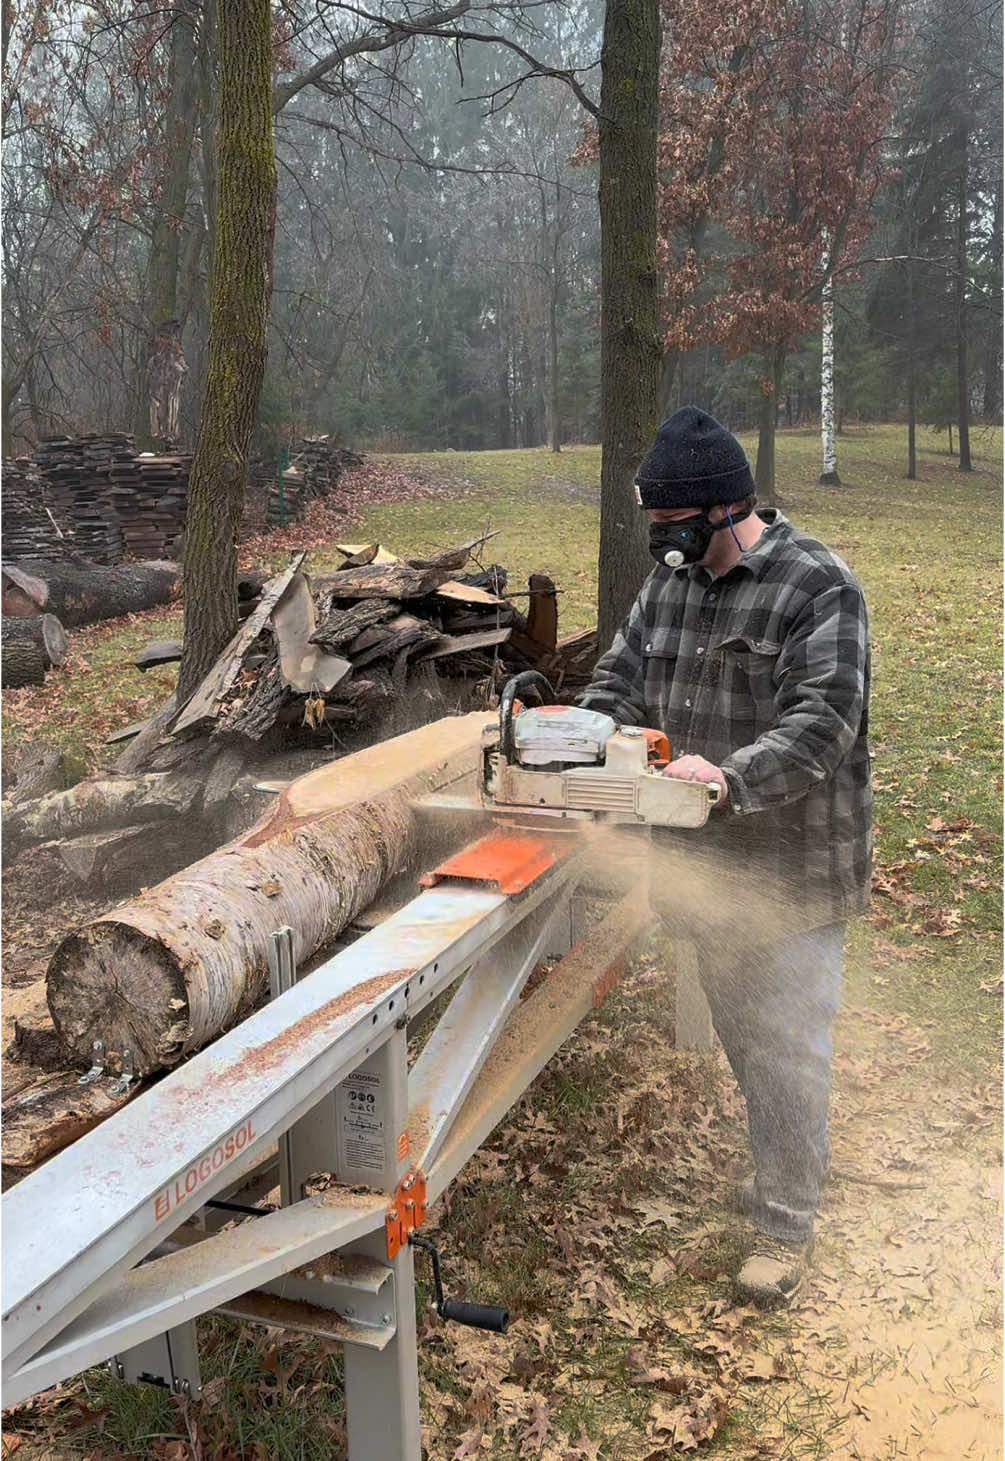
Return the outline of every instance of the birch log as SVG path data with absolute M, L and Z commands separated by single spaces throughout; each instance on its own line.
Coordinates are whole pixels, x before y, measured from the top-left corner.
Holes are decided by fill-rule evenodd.
M 95 1038 L 104 1041 L 107 1068 L 114 1069 L 127 1048 L 140 1075 L 171 1065 L 220 1034 L 260 1004 L 267 988 L 267 950 L 270 933 L 287 923 L 294 930 L 294 958 L 300 964 L 333 939 L 355 915 L 371 903 L 388 880 L 407 866 L 417 840 L 412 798 L 454 783 L 474 771 L 481 731 L 491 717 L 477 713 L 442 720 L 334 762 L 292 782 L 251 831 L 72 934 L 58 947 L 47 972 L 47 999 L 54 1023 L 71 1056 L 86 1064 Z

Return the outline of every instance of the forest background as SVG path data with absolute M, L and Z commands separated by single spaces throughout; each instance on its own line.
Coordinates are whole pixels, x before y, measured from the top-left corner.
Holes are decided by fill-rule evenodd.
M 311 434 L 338 432 L 348 445 L 385 451 L 504 448 L 600 439 L 600 245 L 594 127 L 604 9 L 598 0 L 444 8 L 277 4 L 272 10 L 278 191 L 268 359 L 254 445 L 266 460 Z M 664 0 L 660 99 L 661 410 L 695 400 L 739 430 L 757 427 L 767 409 L 781 426 L 816 422 L 820 410 L 821 306 L 834 293 L 836 423 L 907 419 L 960 434 L 971 420 L 1001 419 L 1001 7 L 997 0 L 759 0 L 689 9 Z M 180 407 L 175 444 L 194 443 L 206 370 L 217 179 L 218 27 L 214 0 L 159 5 L 44 1 L 4 7 L 3 451 L 18 455 L 47 433 L 127 428 L 149 447 L 151 371 L 177 371 Z

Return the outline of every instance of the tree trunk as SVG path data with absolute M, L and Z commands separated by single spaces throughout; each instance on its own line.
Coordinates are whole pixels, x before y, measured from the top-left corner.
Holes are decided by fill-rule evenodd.
M 916 425 L 917 416 L 916 364 L 914 352 L 912 347 L 908 359 L 907 399 L 908 413 L 908 455 L 907 478 L 912 481 L 917 479 Z
M 907 264 L 908 307 L 907 314 L 908 333 L 907 338 L 907 394 L 908 416 L 908 455 L 907 480 L 917 480 L 917 454 L 916 443 L 917 421 L 917 319 L 915 307 L 915 266 L 912 258 Z M 917 243 L 912 229 L 911 248 L 912 255 L 917 251 Z
M 558 275 L 558 260 L 556 247 L 549 287 L 549 329 L 548 342 L 549 354 L 548 373 L 549 401 L 548 416 L 549 444 L 551 452 L 557 454 L 561 452 L 562 429 L 560 403 L 559 357 L 559 299 L 560 283 Z
M 822 310 L 821 412 L 822 458 L 822 471 L 819 479 L 820 485 L 840 485 L 840 478 L 837 467 L 837 454 L 835 434 L 834 361 L 834 320 L 833 279 L 828 275 L 823 286 L 821 298 Z M 829 259 L 824 258 L 824 269 L 829 268 Z
M 759 420 L 759 431 L 755 473 L 756 492 L 761 506 L 775 506 L 775 450 L 777 406 L 785 358 L 784 351 L 778 346 L 767 363 L 771 374 L 770 379 L 762 385 L 762 396 Z
M 87 1062 L 96 1037 L 118 1058 L 128 1047 L 138 1074 L 173 1064 L 248 1014 L 266 996 L 268 935 L 287 923 L 293 928 L 295 960 L 300 964 L 331 940 L 376 897 L 388 879 L 405 868 L 418 840 L 411 797 L 439 790 L 474 771 L 485 714 L 445 719 L 326 766 L 292 783 L 251 831 L 67 938 L 55 952 L 47 974 L 48 1001 L 53 1020 L 66 1046 L 80 1062 Z
M 626 615 L 651 565 L 647 549 L 646 522 L 636 503 L 632 480 L 658 425 L 658 392 L 661 362 L 658 302 L 656 179 L 660 21 L 658 0 L 607 0 L 603 42 L 599 133 L 602 278 L 601 366 L 602 452 L 598 604 L 600 644 L 607 647 Z
M 146 373 L 138 394 L 135 430 L 138 450 L 165 450 L 178 436 L 178 399 L 186 368 L 181 345 L 178 292 L 180 251 L 184 230 L 195 127 L 198 87 L 193 13 L 183 5 L 174 10 L 171 25 L 170 92 L 164 126 L 166 155 L 169 159 L 151 239 L 147 268 L 146 307 L 150 328 L 146 348 Z
M 958 186 L 957 250 L 956 267 L 957 365 L 959 452 L 958 470 L 968 472 L 972 470 L 969 431 L 968 318 L 967 290 L 969 271 L 967 248 L 968 240 L 967 214 L 968 194 L 968 135 L 963 128 L 961 140 L 961 162 Z
M 987 329 L 984 368 L 983 399 L 983 414 L 985 421 L 991 423 L 999 420 L 1002 409 L 1002 385 L 1001 376 L 1002 354 L 1002 337 L 1000 323 L 1003 313 L 1002 267 L 1003 243 L 1002 224 L 1003 180 L 1000 171 L 995 186 L 992 222 L 990 233 L 991 244 L 990 323 Z
M 0 638 L 2 645 L 2 684 L 9 689 L 44 683 L 45 673 L 49 668 L 62 665 L 65 659 L 67 647 L 67 638 L 61 622 L 50 613 L 36 617 L 3 617 Z
M 197 445 L 190 479 L 184 549 L 185 617 L 184 651 L 180 669 L 178 703 L 183 704 L 237 629 L 236 538 L 241 515 L 247 459 L 264 374 L 271 281 L 276 177 L 271 99 L 272 39 L 269 0 L 220 0 L 218 10 L 220 73 L 219 201 L 212 274 L 208 371 Z
M 178 594 L 179 582 L 177 565 L 165 562 L 146 562 L 106 566 L 34 559 L 22 559 L 10 567 L 5 565 L 3 587 L 3 615 L 34 616 L 43 611 L 56 616 L 65 627 L 73 628 L 142 611 L 151 607 L 168 603 Z M 24 575 L 38 583 L 39 587 L 22 582 Z
M 671 414 L 671 406 L 676 374 L 680 356 L 680 352 L 674 348 L 667 351 L 662 360 L 658 392 L 659 402 L 659 415 L 661 419 L 665 419 Z

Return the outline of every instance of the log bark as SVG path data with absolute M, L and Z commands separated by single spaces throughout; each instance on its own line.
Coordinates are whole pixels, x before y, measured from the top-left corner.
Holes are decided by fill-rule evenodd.
M 182 817 L 191 810 L 202 789 L 201 783 L 196 777 L 178 777 L 168 773 L 149 773 L 141 776 L 85 780 L 66 791 L 56 791 L 20 806 L 12 806 L 4 817 L 3 835 L 21 846 L 53 840 L 70 838 L 122 825 L 131 821 L 155 822 Z
M 47 1011 L 31 1011 L 15 1017 L 13 1038 L 9 1053 L 11 1059 L 33 1065 L 38 1068 L 51 1070 L 63 1065 L 65 1051 Z
M 32 617 L 3 616 L 0 637 L 2 645 L 2 678 L 5 688 L 16 688 L 44 683 L 46 670 L 64 664 L 67 648 L 67 637 L 61 623 L 53 614 L 47 613 Z
M 55 562 L 25 558 L 13 566 L 45 586 L 44 602 L 34 604 L 33 613 L 47 612 L 56 615 L 65 627 L 71 628 L 125 615 L 170 602 L 177 597 L 180 588 L 177 565 L 165 562 L 141 562 L 108 567 L 87 563 Z M 16 601 L 8 585 L 9 576 L 5 569 L 5 592 L 4 613 L 23 615 L 26 609 L 17 606 L 27 597 L 19 587 Z
M 59 945 L 47 972 L 47 995 L 53 1021 L 66 1046 L 84 1064 L 96 1037 L 115 1053 L 128 1048 L 140 1075 L 175 1063 L 249 1013 L 266 996 L 268 935 L 286 923 L 294 929 L 294 957 L 299 964 L 333 939 L 376 896 L 386 881 L 407 867 L 417 837 L 412 797 L 449 785 L 474 771 L 481 730 L 491 717 L 479 713 L 445 719 L 328 765 L 290 784 L 263 819 L 247 833 L 129 903 L 84 926 Z
M 105 1080 L 86 1086 L 79 1085 L 77 1072 L 58 1071 L 37 1081 L 5 1103 L 3 1108 L 2 1163 L 3 1185 L 8 1186 L 105 1119 L 115 1110 L 125 1104 L 138 1089 L 136 1083 L 118 1097 L 109 1095 L 110 1081 Z

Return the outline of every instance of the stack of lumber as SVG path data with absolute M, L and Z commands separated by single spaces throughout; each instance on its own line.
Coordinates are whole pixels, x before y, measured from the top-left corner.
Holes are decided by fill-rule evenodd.
M 92 434 L 75 439 L 59 436 L 43 438 L 33 458 L 53 500 L 60 510 L 54 515 L 67 517 L 73 528 L 73 547 L 78 554 L 92 562 L 105 565 L 120 562 L 123 555 L 123 538 L 114 502 L 110 467 L 133 460 L 132 440 L 120 433 Z
M 300 519 L 309 501 L 315 498 L 330 499 L 337 496 L 338 483 L 347 467 L 361 465 L 363 457 L 338 445 L 338 436 L 323 436 L 302 439 L 288 468 L 271 487 L 267 511 L 268 526 L 277 526 Z
M 266 527 L 281 527 L 302 519 L 307 499 L 304 487 L 304 477 L 297 467 L 292 465 L 277 477 L 270 480 L 266 505 Z
M 178 455 L 137 454 L 130 436 L 117 433 L 74 438 L 55 436 L 43 439 L 32 458 L 4 463 L 4 552 L 9 559 L 32 557 L 53 560 L 67 556 L 106 566 L 120 563 L 124 558 L 152 560 L 173 556 L 184 525 L 191 457 Z
M 190 462 L 192 458 L 174 455 L 143 454 L 127 462 L 120 460 L 109 469 L 113 484 L 113 502 L 121 527 L 125 552 L 128 557 L 139 559 L 160 559 L 171 556 L 184 526 Z
M 45 484 L 31 460 L 23 458 L 3 463 L 3 541 L 5 554 L 14 557 L 25 555 L 44 557 L 62 554 L 67 543 L 68 525 L 59 522 L 48 506 Z

